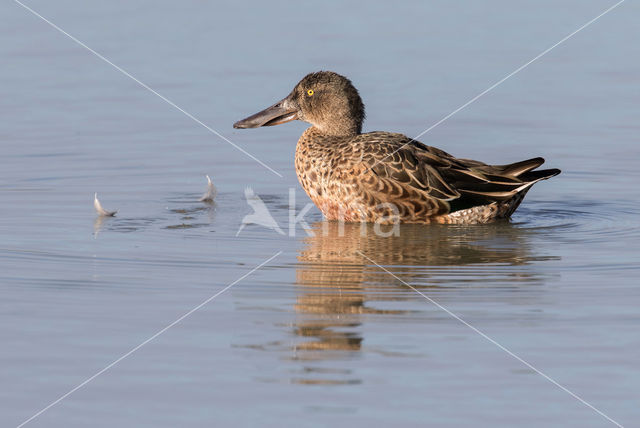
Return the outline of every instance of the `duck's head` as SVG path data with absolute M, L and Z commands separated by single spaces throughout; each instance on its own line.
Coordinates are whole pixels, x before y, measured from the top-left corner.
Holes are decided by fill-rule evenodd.
M 280 101 L 264 110 L 235 123 L 233 128 L 252 128 L 277 125 L 297 119 L 308 122 L 324 134 L 339 136 L 349 136 L 361 133 L 362 125 L 365 116 L 364 105 L 357 91 L 349 79 L 336 73 L 328 71 L 320 71 L 306 76 L 297 84 L 289 95 Z

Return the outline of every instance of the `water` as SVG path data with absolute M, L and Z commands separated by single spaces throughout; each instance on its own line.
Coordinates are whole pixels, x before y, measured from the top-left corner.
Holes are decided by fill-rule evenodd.
M 2 3 L 0 90 L 0 284 L 2 291 L 0 311 L 0 425 L 15 427 L 237 280 L 248 276 L 29 422 L 33 427 L 317 426 L 416 425 L 443 426 L 615 426 L 611 422 L 431 302 L 436 302 L 621 424 L 632 427 L 638 420 L 640 342 L 638 323 L 640 250 L 638 146 L 640 91 L 638 4 L 626 2 L 421 138 L 456 155 L 502 164 L 540 155 L 564 173 L 535 186 L 511 222 L 469 227 L 403 226 L 398 237 L 362 236 L 360 226 L 324 226 L 315 207 L 304 218 L 318 234 L 311 238 L 299 227 L 288 236 L 289 189 L 293 187 L 298 211 L 309 202 L 294 178 L 293 150 L 304 123 L 254 130 L 232 130 L 232 123 L 282 98 L 306 72 L 329 68 L 352 78 L 368 107 L 367 131 L 381 129 L 416 135 L 612 5 L 608 2 L 455 3 L 319 4 L 272 2 L 220 6 L 198 2 L 31 2 L 29 6 L 282 174 L 280 178 L 13 2 Z M 286 235 L 252 224 L 236 235 L 244 216 L 252 212 L 243 193 L 248 185 L 261 197 Z M 206 185 L 205 174 L 211 174 L 220 192 L 214 206 L 197 202 Z M 120 209 L 116 218 L 96 219 L 91 202 L 96 191 L 107 209 Z M 251 270 L 278 253 L 264 268 Z

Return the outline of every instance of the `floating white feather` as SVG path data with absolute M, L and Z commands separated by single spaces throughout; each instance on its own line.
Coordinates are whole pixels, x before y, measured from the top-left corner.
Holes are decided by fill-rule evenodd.
M 101 204 L 97 196 L 97 192 L 94 195 L 94 207 L 98 215 L 104 217 L 112 217 L 116 215 L 117 211 L 117 210 L 113 211 L 109 211 L 104 209 Z
M 199 201 L 204 202 L 213 202 L 217 194 L 217 189 L 208 175 L 206 175 L 207 180 L 208 182 L 207 186 L 207 190 L 199 200 Z

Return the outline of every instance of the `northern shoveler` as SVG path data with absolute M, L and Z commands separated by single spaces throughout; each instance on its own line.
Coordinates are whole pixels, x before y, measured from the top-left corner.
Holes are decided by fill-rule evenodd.
M 296 147 L 295 165 L 300 184 L 328 220 L 362 221 L 386 223 L 441 223 L 458 224 L 485 223 L 500 218 L 507 218 L 514 212 L 531 186 L 537 182 L 559 174 L 559 169 L 533 170 L 544 163 L 544 158 L 536 158 L 505 165 L 488 165 L 479 161 L 457 158 L 439 149 L 425 145 L 402 134 L 383 132 L 361 133 L 365 113 L 363 101 L 349 79 L 334 72 L 322 71 L 306 75 L 287 97 L 264 110 L 235 123 L 234 128 L 251 128 L 276 125 L 296 119 L 312 124 L 301 136 Z

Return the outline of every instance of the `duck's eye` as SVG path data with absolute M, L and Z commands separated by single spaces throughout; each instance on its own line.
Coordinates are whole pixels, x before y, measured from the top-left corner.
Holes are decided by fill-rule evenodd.
M 308 96 L 312 96 L 314 95 L 314 91 L 311 89 L 310 88 L 307 92 Z

